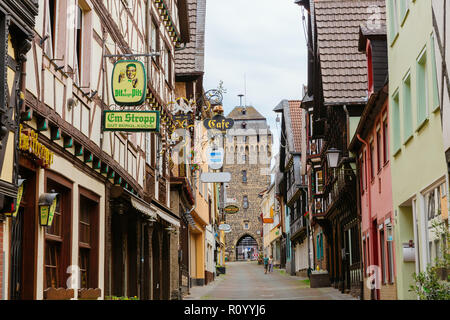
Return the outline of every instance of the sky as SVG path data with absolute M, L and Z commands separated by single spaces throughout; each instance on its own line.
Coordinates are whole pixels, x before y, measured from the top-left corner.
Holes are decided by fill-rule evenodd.
M 307 80 L 307 56 L 305 36 L 302 24 L 302 7 L 295 4 L 293 0 L 207 0 L 205 39 L 205 66 L 204 85 L 205 91 L 217 88 L 221 80 L 226 91 L 223 100 L 224 114 L 227 115 L 235 106 L 239 106 L 240 100 L 237 94 L 247 94 L 242 99 L 243 104 L 254 106 L 262 115 L 266 117 L 274 138 L 273 145 L 273 155 L 279 152 L 280 123 L 276 126 L 276 113 L 272 111 L 281 100 L 298 100 L 302 98 L 302 89 Z

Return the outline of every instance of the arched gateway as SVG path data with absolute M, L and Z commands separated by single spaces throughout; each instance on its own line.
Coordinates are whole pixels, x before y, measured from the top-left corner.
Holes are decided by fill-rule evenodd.
M 235 253 L 236 261 L 257 260 L 259 251 L 258 244 L 258 243 L 252 236 L 248 235 L 243 235 L 237 242 L 235 247 L 236 252 Z

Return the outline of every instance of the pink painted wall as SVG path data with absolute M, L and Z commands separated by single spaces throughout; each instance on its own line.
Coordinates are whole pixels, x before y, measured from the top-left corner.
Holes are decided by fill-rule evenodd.
M 360 137 L 368 143 L 368 149 L 363 143 L 358 152 L 358 164 L 361 155 L 365 151 L 364 168 L 360 168 L 360 170 L 364 169 L 365 189 L 360 191 L 362 221 L 361 230 L 366 239 L 366 256 L 369 255 L 369 261 L 365 261 L 366 269 L 369 264 L 374 264 L 375 258 L 374 254 L 377 254 L 378 265 L 381 265 L 381 254 L 379 225 L 383 224 L 385 240 L 384 246 L 386 269 L 387 267 L 387 254 L 388 254 L 386 241 L 387 237 L 387 230 L 384 222 L 389 217 L 393 227 L 394 225 L 391 174 L 389 155 L 389 132 L 388 103 L 387 99 L 381 111 L 377 116 L 367 136 Z M 377 246 L 377 252 L 374 252 L 373 247 L 374 238 L 370 226 L 376 218 Z M 371 140 L 374 148 L 373 154 L 374 178 L 371 177 L 370 160 L 369 154 Z M 384 129 L 383 120 L 387 118 L 387 148 L 384 148 Z M 378 171 L 378 160 L 377 151 L 380 147 L 380 157 L 381 167 Z M 379 146 L 377 139 L 377 128 L 380 128 L 381 137 Z M 384 150 L 387 149 L 387 162 L 384 162 Z M 395 276 L 395 252 L 393 252 L 394 262 L 394 278 Z M 367 235 L 370 234 L 370 242 L 367 246 Z M 363 249 L 363 257 L 364 255 L 364 247 Z

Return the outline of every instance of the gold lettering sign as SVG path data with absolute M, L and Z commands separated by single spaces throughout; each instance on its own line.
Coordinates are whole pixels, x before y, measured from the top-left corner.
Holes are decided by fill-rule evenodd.
M 234 123 L 233 119 L 229 118 L 226 118 L 220 115 L 216 115 L 211 119 L 205 119 L 203 123 L 204 123 L 205 128 L 210 129 L 215 129 L 219 130 L 223 132 L 233 127 Z
M 19 130 L 19 146 L 20 150 L 26 151 L 34 155 L 39 161 L 41 166 L 45 168 L 49 167 L 53 162 L 54 157 L 54 153 L 52 152 L 46 147 L 39 142 L 38 141 L 38 133 L 31 129 L 23 130 L 23 126 L 21 124 Z
M 134 105 L 139 105 L 144 102 L 146 95 L 146 89 L 147 85 L 146 80 L 146 73 L 144 65 L 142 62 L 135 60 L 121 60 L 115 63 L 112 75 L 112 94 L 115 102 L 119 105 L 125 105 L 129 106 Z

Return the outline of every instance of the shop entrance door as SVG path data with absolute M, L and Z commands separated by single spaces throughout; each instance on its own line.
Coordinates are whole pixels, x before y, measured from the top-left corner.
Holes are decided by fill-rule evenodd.
M 11 300 L 17 300 L 21 299 L 22 285 L 22 247 L 23 225 L 24 209 L 21 207 L 18 212 L 17 217 L 11 219 L 11 244 L 10 248 L 11 252 L 11 264 L 10 297 Z

